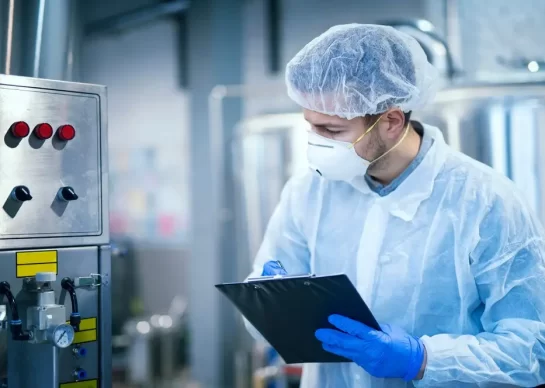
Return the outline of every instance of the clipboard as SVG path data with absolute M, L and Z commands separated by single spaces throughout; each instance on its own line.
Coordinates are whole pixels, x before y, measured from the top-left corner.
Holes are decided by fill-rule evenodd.
M 345 274 L 326 276 L 280 276 L 255 278 L 243 283 L 229 283 L 216 285 L 217 289 L 223 293 L 237 308 L 242 314 L 261 334 L 279 354 L 287 364 L 302 363 L 320 363 L 351 362 L 344 358 L 325 351 L 320 341 L 315 338 L 315 330 L 322 328 L 334 328 L 328 321 L 328 317 L 333 314 L 339 314 L 363 323 L 376 330 L 381 330 L 378 323 L 350 280 Z

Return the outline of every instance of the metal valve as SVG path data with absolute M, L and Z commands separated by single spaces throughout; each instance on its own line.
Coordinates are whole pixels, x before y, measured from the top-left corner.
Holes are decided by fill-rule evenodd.
M 86 356 L 87 354 L 87 350 L 86 348 L 79 345 L 75 345 L 72 349 L 72 353 L 76 359 L 82 358 Z
M 73 376 L 76 381 L 84 380 L 87 376 L 87 372 L 82 368 L 76 368 L 73 372 Z
M 83 277 L 78 277 L 74 278 L 74 284 L 76 288 L 93 288 L 93 289 L 101 286 L 102 282 L 102 276 L 99 274 L 90 274 L 89 276 Z
M 20 185 L 22 186 L 16 186 L 12 191 L 10 195 L 12 199 L 18 202 L 23 202 L 31 200 L 33 198 L 28 187 L 26 186 Z
M 52 272 L 40 272 L 35 274 L 35 281 L 38 283 L 48 283 L 55 282 L 56 280 L 56 274 Z
M 75 191 L 72 187 L 68 186 L 64 187 L 63 187 L 58 191 L 57 196 L 58 199 L 65 202 L 74 201 L 78 199 L 79 198 Z
M 32 336 L 29 342 L 36 343 L 49 343 L 59 348 L 65 348 L 71 345 L 74 339 L 74 329 L 69 325 L 65 323 L 66 311 L 65 306 L 57 304 L 55 294 L 52 285 L 57 279 L 57 275 L 52 272 L 39 272 L 32 278 L 25 278 L 23 285 L 24 290 L 33 296 L 35 304 L 26 308 L 26 316 L 27 320 L 26 325 L 29 329 Z

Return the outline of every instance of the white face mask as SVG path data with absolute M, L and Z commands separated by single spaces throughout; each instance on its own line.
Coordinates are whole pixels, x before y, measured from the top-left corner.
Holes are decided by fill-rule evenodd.
M 307 156 L 310 168 L 321 176 L 330 180 L 351 182 L 354 178 L 365 175 L 370 165 L 383 157 L 397 147 L 404 139 L 408 132 L 409 125 L 408 124 L 404 134 L 398 143 L 384 154 L 372 161 L 368 161 L 362 158 L 357 154 L 354 146 L 380 121 L 380 117 L 370 128 L 353 143 L 334 140 L 319 135 L 312 131 L 309 132 L 307 152 Z
M 365 175 L 370 163 L 370 162 L 358 156 L 354 148 L 351 143 L 333 140 L 319 135 L 312 131 L 309 132 L 308 141 L 307 156 L 310 168 L 325 178 L 331 180 L 348 181 L 352 181 L 355 177 Z

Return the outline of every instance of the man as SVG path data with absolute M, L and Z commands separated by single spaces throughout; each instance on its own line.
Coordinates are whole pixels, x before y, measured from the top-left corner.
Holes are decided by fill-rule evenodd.
M 318 329 L 316 337 L 327 351 L 343 356 L 353 363 L 305 365 L 301 386 L 308 388 L 380 387 L 430 386 L 437 387 L 533 387 L 545 382 L 545 243 L 542 229 L 509 180 L 484 165 L 448 147 L 438 129 L 409 120 L 411 111 L 422 107 L 433 95 L 437 75 L 416 40 L 391 28 L 371 25 L 336 26 L 304 47 L 287 66 L 286 78 L 289 96 L 302 107 L 309 126 L 308 157 L 312 172 L 290 180 L 272 217 L 251 276 L 285 273 L 273 260 L 280 260 L 288 274 L 347 274 L 381 324 L 382 333 L 342 316 L 330 316 L 330 322 L 336 329 Z

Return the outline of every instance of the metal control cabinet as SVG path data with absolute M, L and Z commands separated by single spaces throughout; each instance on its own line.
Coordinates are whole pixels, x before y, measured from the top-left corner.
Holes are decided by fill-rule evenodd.
M 110 265 L 108 202 L 106 88 L 100 86 L 0 75 L 0 130 L 3 136 L 0 152 L 0 281 L 8 282 L 15 297 L 23 328 L 31 329 L 32 304 L 36 298 L 25 288 L 37 273 L 56 273 L 56 280 L 46 284 L 54 292 L 56 304 L 65 306 L 67 323 L 72 312 L 70 296 L 61 286 L 61 280 L 100 275 L 100 285 L 76 288 L 76 292 L 81 322 L 74 336 L 74 343 L 66 348 L 55 347 L 51 344 L 14 340 L 8 334 L 7 355 L 7 384 L 9 388 L 111 388 L 111 340 Z M 51 137 L 47 125 L 38 134 L 39 124 L 49 124 L 52 130 Z M 25 137 L 25 129 L 25 123 L 29 129 Z M 70 188 L 67 195 L 62 188 Z

